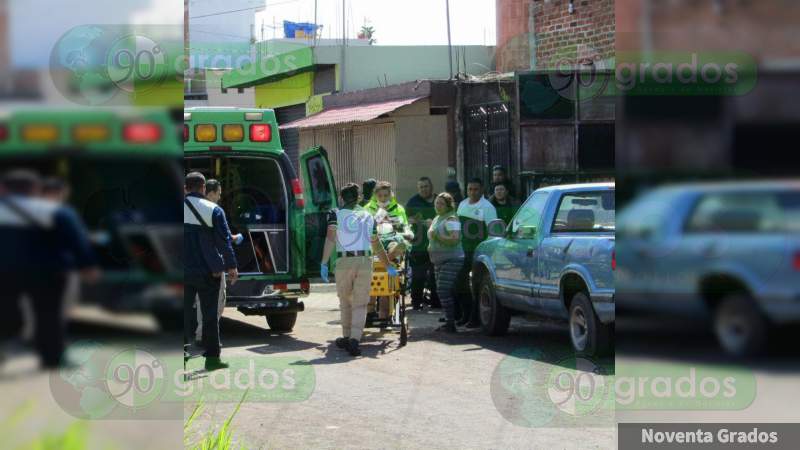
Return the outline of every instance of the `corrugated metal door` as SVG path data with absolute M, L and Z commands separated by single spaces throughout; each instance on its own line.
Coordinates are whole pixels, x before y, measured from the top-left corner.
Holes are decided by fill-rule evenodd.
M 295 128 L 293 129 L 280 129 L 280 137 L 283 148 L 293 165 L 297 170 L 299 162 L 299 155 L 301 151 L 300 147 L 299 130 Z M 287 123 L 299 119 L 304 118 L 306 111 L 305 104 L 299 104 L 275 109 L 276 118 L 279 125 Z
M 326 137 L 331 140 L 331 145 L 326 146 L 324 143 L 319 144 L 327 148 L 330 161 L 336 182 L 338 186 L 342 186 L 347 183 L 355 180 L 353 168 L 352 141 L 352 128 L 340 128 L 332 129 L 330 137 Z
M 388 181 L 395 187 L 397 182 L 395 142 L 395 130 L 394 123 L 390 122 L 353 127 L 353 173 L 355 183 L 370 178 Z
M 349 127 L 337 128 L 327 128 L 303 131 L 300 135 L 299 141 L 303 149 L 318 145 L 323 147 L 327 150 L 337 186 L 341 186 L 349 182 L 354 182 L 360 185 L 366 178 L 374 178 L 378 180 L 386 180 L 396 186 L 397 180 L 394 123 L 390 122 Z

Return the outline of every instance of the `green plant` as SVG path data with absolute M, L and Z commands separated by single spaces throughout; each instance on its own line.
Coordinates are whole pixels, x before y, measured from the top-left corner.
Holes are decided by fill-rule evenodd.
M 88 446 L 88 426 L 86 422 L 82 421 L 77 421 L 68 426 L 65 431 L 56 433 L 45 433 L 26 445 L 22 446 L 20 450 L 85 450 Z
M 82 450 L 88 447 L 89 430 L 87 421 L 76 421 L 69 425 L 64 431 L 56 432 L 45 432 L 31 441 L 25 444 L 17 446 L 6 440 L 4 443 L 18 450 Z M 12 436 L 16 427 L 27 417 L 33 412 L 34 406 L 33 402 L 28 401 L 18 407 L 7 417 L 0 424 L 0 433 L 4 436 Z
M 231 414 L 216 431 L 213 429 L 205 434 L 200 441 L 193 444 L 189 442 L 189 437 L 191 426 L 199 415 L 203 408 L 203 402 L 197 404 L 184 424 L 184 447 L 193 450 L 229 450 L 233 449 L 232 438 L 233 440 L 233 430 L 231 424 L 234 418 L 238 412 L 247 395 L 246 391 Z M 246 450 L 243 446 L 239 446 L 239 450 Z
M 358 39 L 368 39 L 370 45 L 374 44 L 377 40 L 373 38 L 374 31 L 375 33 L 374 27 L 364 24 L 358 34 Z

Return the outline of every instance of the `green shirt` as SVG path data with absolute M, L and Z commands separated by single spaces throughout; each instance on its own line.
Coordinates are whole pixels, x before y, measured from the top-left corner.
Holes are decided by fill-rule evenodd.
M 450 242 L 444 241 L 440 236 L 450 231 L 461 229 L 461 224 L 458 217 L 452 212 L 443 215 L 439 215 L 434 219 L 429 230 L 434 230 L 428 245 L 428 250 L 431 261 L 435 265 L 450 260 L 464 258 L 464 251 L 460 239 Z

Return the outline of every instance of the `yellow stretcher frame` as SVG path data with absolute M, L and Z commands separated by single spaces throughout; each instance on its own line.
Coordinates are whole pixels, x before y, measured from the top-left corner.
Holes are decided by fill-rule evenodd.
M 393 326 L 400 327 L 400 347 L 405 346 L 407 342 L 407 337 L 408 329 L 406 321 L 405 308 L 405 283 L 407 275 L 407 268 L 398 268 L 399 275 L 394 277 L 389 275 L 384 264 L 377 258 L 373 258 L 373 271 L 371 283 L 370 296 L 375 298 L 375 302 L 370 301 L 370 305 L 377 310 L 379 309 L 379 301 L 381 297 L 387 298 L 389 307 L 388 315 Z M 404 260 L 401 264 L 405 266 L 405 257 Z M 366 326 L 371 326 L 368 322 Z

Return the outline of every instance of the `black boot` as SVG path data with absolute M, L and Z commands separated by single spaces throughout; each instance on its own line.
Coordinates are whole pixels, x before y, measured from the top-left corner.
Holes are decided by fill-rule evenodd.
M 347 337 L 340 337 L 335 340 L 335 342 L 336 346 L 341 349 L 346 349 L 347 347 L 348 342 L 349 338 Z
M 223 369 L 227 369 L 229 366 L 229 364 L 221 361 L 220 357 L 207 357 L 205 360 L 205 371 L 213 371 Z
M 346 349 L 351 356 L 359 356 L 361 355 L 361 351 L 359 347 L 359 343 L 360 342 L 355 339 L 352 338 L 348 341 Z

